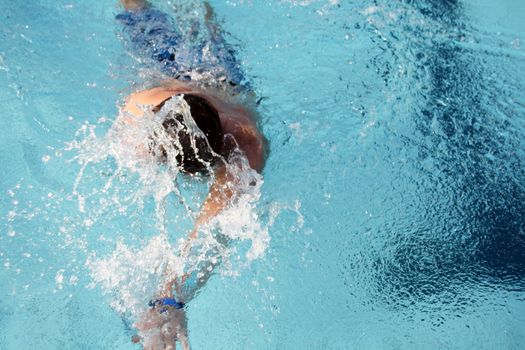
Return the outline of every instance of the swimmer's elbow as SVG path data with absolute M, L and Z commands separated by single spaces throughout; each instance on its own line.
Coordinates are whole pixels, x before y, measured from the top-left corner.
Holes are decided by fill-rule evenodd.
M 238 144 L 239 148 L 243 151 L 247 158 L 249 163 L 250 167 L 255 170 L 259 173 L 261 173 L 264 167 L 267 151 L 267 144 L 266 140 L 259 133 L 255 138 L 254 135 L 248 135 L 251 137 L 246 137 L 242 139 Z
M 247 153 L 248 160 L 251 168 L 255 170 L 259 173 L 262 173 L 265 163 L 267 151 L 266 142 L 262 139 L 251 144 Z

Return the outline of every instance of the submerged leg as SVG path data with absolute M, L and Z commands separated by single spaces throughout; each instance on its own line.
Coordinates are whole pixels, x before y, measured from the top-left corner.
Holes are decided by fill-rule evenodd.
M 178 74 L 180 70 L 185 68 L 190 63 L 182 56 L 178 52 L 183 40 L 171 17 L 150 5 L 146 0 L 121 0 L 126 10 L 122 13 L 118 14 L 116 18 L 122 25 L 127 38 L 135 57 L 140 61 L 145 62 L 152 60 L 159 70 L 169 76 L 174 76 Z
M 204 20 L 210 35 L 213 53 L 227 72 L 229 85 L 238 86 L 244 81 L 244 75 L 242 71 L 235 55 L 235 51 L 232 46 L 227 43 L 224 37 L 224 33 L 217 20 L 214 10 L 207 0 L 204 5 L 206 11 Z

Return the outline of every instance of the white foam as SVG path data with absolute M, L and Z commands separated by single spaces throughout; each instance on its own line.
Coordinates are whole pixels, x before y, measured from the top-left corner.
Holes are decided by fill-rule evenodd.
M 201 203 L 194 203 L 180 194 L 176 179 L 181 174 L 175 160 L 177 148 L 167 137 L 161 124 L 166 114 L 171 110 L 182 114 L 189 128 L 196 128 L 187 105 L 181 98 L 171 98 L 160 111 L 154 114 L 148 108 L 144 108 L 144 117 L 137 118 L 122 112 L 104 136 L 97 136 L 97 125 L 84 124 L 77 133 L 77 139 L 67 144 L 66 150 L 77 152 L 72 160 L 78 162 L 81 168 L 73 186 L 73 196 L 78 200 L 79 208 L 85 217 L 83 222 L 86 227 L 96 226 L 96 216 L 88 204 L 91 196 L 104 194 L 108 201 L 96 201 L 108 210 L 125 214 L 128 205 L 151 198 L 156 202 L 154 216 L 158 232 L 145 246 L 134 248 L 119 240 L 114 251 L 108 256 L 91 255 L 86 264 L 90 271 L 94 283 L 112 296 L 111 304 L 118 312 L 137 314 L 167 280 L 188 271 L 197 271 L 198 278 L 210 272 L 218 261 L 222 262 L 221 273 L 236 274 L 253 260 L 263 257 L 270 241 L 269 228 L 275 218 L 272 213 L 268 223 L 260 222 L 261 210 L 258 206 L 263 182 L 261 175 L 249 167 L 247 159 L 240 151 L 234 152 L 227 162 L 228 173 L 233 174 L 232 182 L 236 190 L 230 206 L 203 227 L 189 256 L 184 259 L 179 258 L 180 247 L 171 245 L 167 237 L 175 236 L 186 237 L 185 232 L 169 232 L 165 222 L 165 204 L 168 199 L 178 198 L 187 217 L 194 219 L 199 212 L 191 209 L 199 207 Z M 97 188 L 89 188 L 85 179 L 93 177 L 92 173 L 108 159 L 114 159 L 116 163 L 115 169 L 103 183 L 98 182 Z M 148 141 L 154 132 L 158 140 L 168 151 L 167 165 L 159 165 L 149 151 Z M 132 194 L 119 192 L 123 177 L 137 179 L 132 185 Z M 236 255 L 238 241 L 248 242 L 249 247 L 242 256 Z M 126 228 L 122 226 L 122 231 L 118 235 L 124 236 Z M 226 237 L 230 244 L 224 244 L 222 237 Z M 208 185 L 214 180 L 211 175 Z M 184 244 L 183 238 L 179 244 Z
M 164 235 L 158 235 L 152 239 L 142 248 L 131 248 L 119 241 L 114 251 L 109 257 L 99 258 L 94 253 L 86 263 L 91 272 L 91 276 L 94 282 L 102 287 L 104 291 L 113 293 L 113 297 L 111 303 L 112 307 L 119 312 L 136 315 L 142 311 L 157 290 L 158 292 L 167 279 L 174 275 L 182 275 L 183 263 L 179 257 L 175 254 L 176 250 L 172 247 Z

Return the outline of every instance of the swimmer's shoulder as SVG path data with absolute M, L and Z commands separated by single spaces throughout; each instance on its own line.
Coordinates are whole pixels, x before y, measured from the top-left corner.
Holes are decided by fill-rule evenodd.
M 130 94 L 126 99 L 123 109 L 126 112 L 132 114 L 136 116 L 142 116 L 143 112 L 140 106 L 156 106 L 172 96 L 184 91 L 180 91 L 180 90 L 163 86 L 153 88 L 140 91 Z

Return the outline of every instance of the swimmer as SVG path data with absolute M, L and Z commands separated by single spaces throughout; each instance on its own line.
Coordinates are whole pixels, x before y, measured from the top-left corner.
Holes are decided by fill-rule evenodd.
M 126 11 L 116 17 L 127 32 L 136 51 L 156 63 L 159 71 L 170 78 L 165 80 L 158 86 L 131 94 L 127 99 L 118 122 L 132 129 L 140 118 L 151 117 L 151 113 L 164 116 L 162 130 L 155 133 L 147 140 L 140 140 L 139 150 L 155 157 L 158 162 L 176 162 L 180 172 L 192 175 L 207 175 L 213 177 L 213 182 L 181 254 L 182 258 L 187 256 L 202 227 L 229 205 L 239 190 L 234 183 L 235 176 L 228 164 L 234 152 L 243 154 L 251 168 L 260 173 L 263 169 L 266 152 L 266 141 L 256 125 L 255 116 L 245 101 L 253 97 L 253 92 L 243 84 L 243 77 L 232 51 L 224 41 L 209 4 L 205 3 L 205 22 L 211 44 L 214 66 L 210 66 L 201 50 L 189 55 L 177 51 L 183 40 L 168 15 L 156 9 L 145 0 L 120 0 Z M 141 342 L 145 349 L 175 349 L 177 339 L 184 349 L 189 349 L 186 315 L 181 303 L 187 302 L 191 296 L 185 299 L 181 292 L 186 276 L 179 278 L 170 277 L 165 286 L 155 297 L 152 305 L 135 325 L 140 334 L 133 337 L 133 342 Z M 214 83 L 203 84 L 191 78 L 194 71 L 209 73 Z M 205 276 L 197 284 L 202 285 L 209 277 L 212 269 L 207 265 Z
M 159 86 L 131 94 L 127 99 L 123 110 L 128 117 L 139 118 L 144 116 L 144 106 L 149 107 L 158 112 L 167 102 L 176 100 L 189 108 L 192 118 L 207 139 L 195 138 L 196 148 L 192 146 L 192 138 L 180 115 L 171 114 L 162 124 L 166 132 L 182 150 L 182 155 L 177 155 L 181 171 L 189 174 L 206 173 L 207 169 L 206 163 L 212 163 L 215 182 L 211 187 L 208 195 L 203 204 L 201 213 L 189 238 L 196 238 L 198 229 L 227 206 L 234 190 L 228 183 L 230 177 L 225 166 L 217 158 L 227 159 L 233 147 L 243 152 L 247 159 L 251 168 L 259 172 L 263 169 L 266 150 L 265 139 L 257 127 L 254 116 L 250 109 L 236 102 L 240 89 L 233 89 L 232 86 L 239 86 L 239 81 L 225 81 L 226 89 L 218 88 L 202 88 L 195 82 L 178 77 L 165 81 Z M 141 31 L 140 38 L 133 38 L 142 43 L 150 39 L 150 44 L 158 39 L 147 38 L 159 32 L 163 35 L 172 34 L 165 31 L 165 15 L 143 0 L 121 0 L 126 10 L 124 14 L 117 16 L 126 26 L 148 28 L 149 34 Z M 167 61 L 155 56 L 165 70 L 169 66 L 171 75 L 180 74 L 176 69 L 178 62 L 170 60 L 175 53 L 166 54 L 177 48 L 166 48 L 166 52 L 159 52 L 159 44 L 151 49 L 152 55 L 169 56 Z M 206 21 L 213 37 L 218 37 L 217 27 L 213 22 L 213 13 L 210 6 L 206 3 Z M 169 156 L 161 146 L 156 152 L 160 158 Z M 228 61 L 227 65 L 231 65 L 232 57 L 223 57 Z M 129 118 L 125 122 L 133 125 L 133 120 Z M 178 39 L 167 39 L 176 43 Z M 240 73 L 231 73 L 235 77 Z M 184 130 L 175 130 L 180 126 Z

